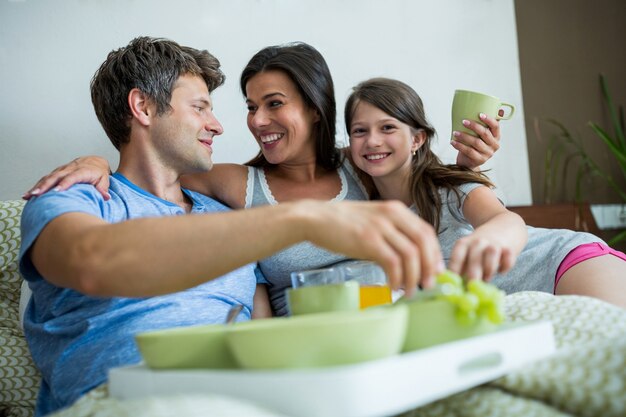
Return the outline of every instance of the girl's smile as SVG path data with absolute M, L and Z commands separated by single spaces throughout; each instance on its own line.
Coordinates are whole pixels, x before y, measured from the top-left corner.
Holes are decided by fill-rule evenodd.
M 410 175 L 412 152 L 418 148 L 418 142 L 410 126 L 401 122 L 387 114 L 380 109 L 365 101 L 361 101 L 356 106 L 349 133 L 351 154 L 355 164 L 361 169 L 373 177 L 384 177 L 390 175 Z

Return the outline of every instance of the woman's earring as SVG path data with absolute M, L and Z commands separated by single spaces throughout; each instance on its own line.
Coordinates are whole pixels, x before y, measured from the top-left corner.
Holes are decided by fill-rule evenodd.
M 413 157 L 415 154 L 416 156 L 416 151 L 418 150 L 414 149 L 412 152 Z

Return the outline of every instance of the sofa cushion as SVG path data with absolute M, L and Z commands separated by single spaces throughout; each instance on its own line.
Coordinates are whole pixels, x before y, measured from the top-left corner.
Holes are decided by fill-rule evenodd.
M 22 279 L 18 269 L 18 256 L 20 244 L 20 217 L 25 202 L 17 200 L 13 201 L 0 201 L 0 415 L 13 416 L 32 416 L 39 386 L 40 379 L 39 374 L 32 360 L 19 320 L 19 307 L 21 291 Z

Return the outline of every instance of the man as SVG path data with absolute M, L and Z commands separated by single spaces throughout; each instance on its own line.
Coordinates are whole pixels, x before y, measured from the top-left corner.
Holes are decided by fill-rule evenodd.
M 234 212 L 212 199 L 180 188 L 179 176 L 211 169 L 212 141 L 223 129 L 213 114 L 210 93 L 225 81 L 217 59 L 206 51 L 183 47 L 169 40 L 140 37 L 125 47 L 110 53 L 91 82 L 92 101 L 100 123 L 120 153 L 119 171 L 111 176 L 110 200 L 106 201 L 92 185 L 79 184 L 64 192 L 51 192 L 30 200 L 23 212 L 20 267 L 33 292 L 25 317 L 25 330 L 34 360 L 43 376 L 36 414 L 43 415 L 69 405 L 83 394 L 106 380 L 108 369 L 140 361 L 132 336 L 141 331 L 222 321 L 231 305 L 243 304 L 241 319 L 249 319 L 256 280 L 253 262 L 302 240 L 354 257 L 377 260 L 386 270 L 394 287 L 415 288 L 418 278 L 434 276 L 441 258 L 434 230 L 400 204 L 303 201 Z

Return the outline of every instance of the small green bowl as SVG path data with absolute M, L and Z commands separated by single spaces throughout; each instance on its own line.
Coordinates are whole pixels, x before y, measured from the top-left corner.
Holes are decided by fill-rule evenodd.
M 238 323 L 230 325 L 217 324 L 186 327 L 169 329 L 140 333 L 134 337 L 145 363 L 152 369 L 174 369 L 205 368 L 222 369 L 237 368 L 237 364 L 231 353 L 226 340 L 226 334 L 232 328 L 236 327 Z
M 472 325 L 461 324 L 456 318 L 456 306 L 446 300 L 416 300 L 401 303 L 409 308 L 409 317 L 407 331 L 402 352 L 406 352 L 428 347 L 439 344 L 476 336 L 492 332 L 497 329 L 498 325 L 494 324 L 485 318 L 480 316 Z
M 251 322 L 244 326 L 237 326 L 228 333 L 227 338 L 233 354 L 242 368 L 259 369 L 315 368 L 358 363 L 387 357 L 399 353 L 402 347 L 407 326 L 408 310 L 404 306 L 392 309 L 371 309 L 360 311 L 346 311 L 311 314 Z
M 312 314 L 335 311 L 356 311 L 360 309 L 360 288 L 358 282 L 343 282 L 345 283 L 308 286 L 287 289 L 286 294 L 290 315 Z

